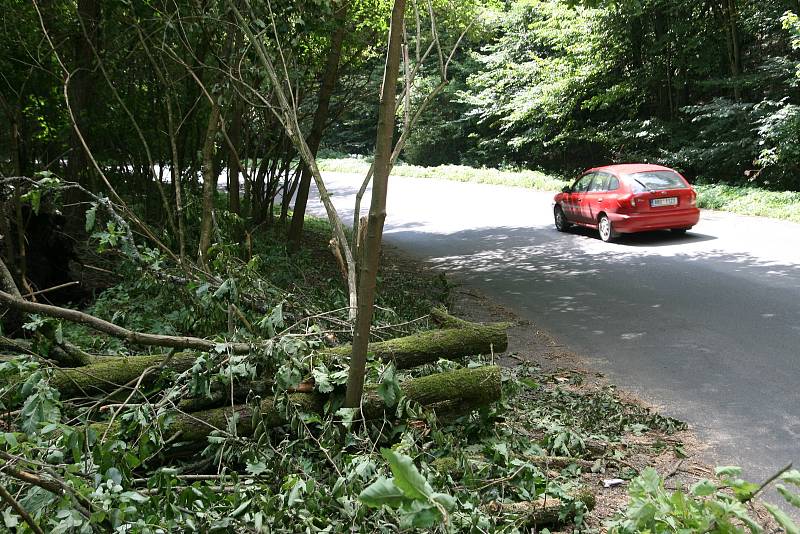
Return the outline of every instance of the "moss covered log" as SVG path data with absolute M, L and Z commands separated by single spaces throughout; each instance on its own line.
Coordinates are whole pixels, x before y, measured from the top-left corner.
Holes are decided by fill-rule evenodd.
M 506 330 L 510 325 L 506 323 L 490 324 L 486 325 L 462 321 L 463 324 L 457 327 L 422 332 L 409 336 L 369 344 L 368 351 L 373 357 L 394 361 L 397 369 L 406 369 L 434 362 L 441 358 L 452 359 L 481 354 L 499 353 L 506 350 L 508 341 Z M 352 349 L 347 345 L 325 350 L 323 357 L 348 357 Z
M 406 369 L 436 361 L 440 358 L 453 359 L 473 355 L 504 351 L 507 346 L 507 323 L 490 324 L 486 325 L 464 321 L 453 317 L 440 310 L 435 315 L 453 327 L 439 330 L 427 331 L 403 337 L 369 344 L 369 352 L 376 357 L 394 361 L 397 369 Z M 57 369 L 50 384 L 60 391 L 63 399 L 73 396 L 85 396 L 112 391 L 120 386 L 137 379 L 146 369 L 163 364 L 168 355 L 156 355 L 98 358 L 89 365 L 67 369 Z M 173 355 L 165 366 L 180 373 L 192 366 L 198 354 L 193 352 L 181 352 Z M 348 358 L 352 347 L 345 345 L 325 350 L 321 356 L 325 358 Z
M 501 395 L 500 378 L 500 368 L 495 365 L 471 369 L 465 369 L 432 375 L 408 380 L 401 384 L 401 388 L 408 397 L 422 405 L 429 406 L 448 400 L 485 404 L 499 400 Z M 196 441 L 200 444 L 205 443 L 205 439 L 214 429 L 226 430 L 233 413 L 237 414 L 237 434 L 244 437 L 252 434 L 252 407 L 245 405 L 237 405 L 189 413 L 177 413 L 173 415 L 168 431 L 182 442 Z M 290 402 L 303 412 L 322 413 L 325 397 L 316 393 L 291 393 L 289 397 Z M 268 428 L 278 426 L 285 422 L 282 413 L 274 406 L 272 397 L 261 401 L 260 410 L 264 425 Z M 386 407 L 383 401 L 373 390 L 366 394 L 364 400 L 363 411 L 367 418 L 382 417 Z M 97 430 L 104 431 L 105 427 L 100 423 Z
M 207 436 L 214 430 L 227 430 L 229 421 L 235 412 L 237 416 L 237 436 L 251 436 L 254 430 L 252 425 L 253 417 L 253 408 L 246 405 L 237 405 L 233 407 L 217 408 L 189 413 L 179 413 L 174 416 L 168 430 L 174 435 L 178 434 L 177 439 L 182 442 L 196 442 L 200 444 L 205 444 Z M 312 413 L 321 413 L 323 408 L 324 397 L 315 393 L 294 393 L 289 395 L 289 402 L 300 411 Z M 261 401 L 259 409 L 264 426 L 270 428 L 280 426 L 285 420 L 280 410 L 275 407 L 272 397 Z
M 111 357 L 100 359 L 89 365 L 80 367 L 65 369 L 56 369 L 50 382 L 51 386 L 59 390 L 62 398 L 68 398 L 76 396 L 89 396 L 112 391 L 136 379 L 148 369 L 163 365 L 169 369 L 180 372 L 187 370 L 193 365 L 197 357 L 197 353 L 176 353 L 170 357 L 166 355 L 156 355 L 121 357 Z M 157 373 L 152 373 L 152 379 L 157 378 Z
M 486 506 L 487 511 L 500 514 L 507 514 L 515 517 L 517 523 L 536 529 L 547 526 L 555 526 L 562 525 L 572 520 L 575 514 L 575 507 L 569 503 L 553 497 L 540 497 L 535 500 L 509 503 L 493 502 Z M 587 488 L 583 488 L 573 496 L 572 502 L 581 502 L 589 510 L 594 508 L 596 501 L 594 493 Z

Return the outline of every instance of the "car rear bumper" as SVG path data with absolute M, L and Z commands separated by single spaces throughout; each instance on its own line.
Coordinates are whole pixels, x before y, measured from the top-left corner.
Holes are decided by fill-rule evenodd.
M 664 229 L 683 228 L 689 228 L 697 224 L 701 211 L 697 208 L 674 210 L 667 213 L 624 214 L 614 213 L 610 213 L 609 218 L 611 219 L 614 231 L 621 233 L 630 233 Z

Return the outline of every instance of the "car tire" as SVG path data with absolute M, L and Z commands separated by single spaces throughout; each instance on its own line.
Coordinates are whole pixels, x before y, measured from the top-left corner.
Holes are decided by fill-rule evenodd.
M 564 232 L 568 230 L 572 226 L 567 219 L 561 207 L 557 205 L 554 209 L 554 218 L 556 229 L 560 232 Z
M 670 230 L 670 231 L 675 234 L 682 235 L 686 234 L 689 229 L 690 228 L 674 228 Z
M 598 229 L 600 236 L 601 240 L 605 242 L 610 242 L 614 240 L 618 234 L 614 231 L 613 226 L 611 221 L 606 214 L 602 214 L 598 220 Z

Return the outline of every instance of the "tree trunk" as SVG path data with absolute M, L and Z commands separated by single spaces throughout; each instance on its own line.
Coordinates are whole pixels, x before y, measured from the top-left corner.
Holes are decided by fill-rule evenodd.
M 203 194 L 203 201 L 201 227 L 199 246 L 200 263 L 204 269 L 208 270 L 208 253 L 211 243 L 214 204 L 216 189 L 216 174 L 214 170 L 215 139 L 219 124 L 220 109 L 218 104 L 214 103 L 210 112 L 204 145 L 202 150 Z
M 476 403 L 485 404 L 501 399 L 501 377 L 500 368 L 496 366 L 486 366 L 478 368 L 457 370 L 408 380 L 400 386 L 406 396 L 424 406 L 430 407 L 442 402 L 453 401 L 472 406 Z M 248 436 L 253 434 L 253 407 L 246 405 L 234 405 L 185 414 L 176 413 L 167 432 L 182 442 L 192 442 L 196 445 L 203 445 L 208 435 L 215 430 L 225 430 L 229 428 L 228 422 L 236 413 L 237 417 L 236 433 L 240 436 Z M 293 408 L 305 412 L 322 413 L 326 398 L 318 393 L 291 393 L 288 399 Z M 266 428 L 273 428 L 286 423 L 283 412 L 274 405 L 273 397 L 261 401 L 259 408 L 261 420 Z M 377 392 L 371 391 L 364 398 L 363 412 L 367 419 L 382 418 L 387 407 Z M 96 424 L 98 431 L 105 431 L 107 424 Z
M 375 287 L 380 255 L 383 227 L 386 215 L 386 200 L 391 157 L 395 115 L 396 87 L 399 70 L 405 6 L 405 0 L 395 0 L 392 14 L 378 120 L 372 195 L 367 227 L 367 234 L 362 254 L 357 260 L 358 275 L 357 311 L 352 354 L 344 407 L 357 407 L 361 399 L 365 374 L 366 358 L 375 297 Z
M 99 52 L 100 4 L 99 0 L 77 0 L 77 15 L 80 19 L 77 23 L 73 40 L 75 66 L 70 85 L 71 106 L 75 115 L 75 128 L 80 129 L 89 146 L 91 146 L 89 122 L 89 112 L 92 105 L 95 93 L 94 69 L 92 67 L 94 55 L 93 49 Z M 71 152 L 68 157 L 67 174 L 71 180 L 80 183 L 89 189 L 94 191 L 88 160 L 77 132 L 72 131 L 70 137 Z M 70 197 L 79 193 L 67 193 Z M 76 199 L 68 198 L 69 203 Z
M 507 346 L 506 330 L 510 324 L 502 323 L 484 325 L 450 318 L 454 321 L 460 321 L 460 325 L 445 329 L 422 332 L 408 336 L 369 344 L 368 352 L 378 358 L 393 361 L 397 369 L 407 369 L 444 359 L 456 359 L 468 356 L 504 351 Z M 136 378 L 147 368 L 161 364 L 178 373 L 190 368 L 198 356 L 193 352 L 179 352 L 170 357 L 166 355 L 142 355 L 119 358 L 114 357 L 100 358 L 89 365 L 72 369 L 60 369 L 54 377 L 53 386 L 61 392 L 62 399 L 82 392 L 87 393 L 112 390 Z M 346 345 L 323 350 L 316 357 L 329 363 L 334 359 L 345 358 L 352 352 L 352 348 Z
M 185 223 L 181 177 L 180 162 L 177 144 L 174 117 L 171 96 L 167 94 L 166 103 L 168 115 L 168 129 L 171 154 L 171 178 L 175 195 L 176 212 L 178 233 L 179 255 L 181 262 L 185 262 L 186 256 L 186 242 Z
M 227 184 L 229 200 L 229 210 L 237 215 L 241 213 L 240 198 L 239 176 L 245 169 L 240 168 L 240 159 L 232 151 L 228 158 L 227 167 Z M 228 130 L 231 143 L 236 150 L 240 150 L 243 111 L 243 106 L 238 98 L 234 98 L 232 117 L 229 129 Z
M 524 525 L 537 531 L 542 527 L 563 525 L 573 520 L 575 514 L 574 506 L 569 506 L 560 499 L 549 496 L 541 496 L 535 500 L 518 502 L 503 503 L 494 501 L 486 505 L 485 509 L 492 513 L 513 515 L 518 517 L 517 524 Z M 589 511 L 595 507 L 595 497 L 593 492 L 587 488 L 583 488 L 573 496 L 573 500 L 582 502 Z
M 318 98 L 317 108 L 314 115 L 312 127 L 307 139 L 307 144 L 312 155 L 316 157 L 328 117 L 330 102 L 337 80 L 343 40 L 346 27 L 346 16 L 349 7 L 347 1 L 335 13 L 334 18 L 336 29 L 331 40 Z M 291 247 L 298 248 L 301 243 L 304 220 L 312 175 L 309 167 L 301 162 L 302 170 L 290 228 L 288 238 Z

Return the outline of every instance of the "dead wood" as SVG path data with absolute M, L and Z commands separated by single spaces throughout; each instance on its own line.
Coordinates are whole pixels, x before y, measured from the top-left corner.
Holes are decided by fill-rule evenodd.
M 543 496 L 534 500 L 517 502 L 509 502 L 505 503 L 494 501 L 486 505 L 485 509 L 489 512 L 497 514 L 508 514 L 516 517 L 518 521 L 528 527 L 537 528 L 545 526 L 557 526 L 570 522 L 575 514 L 574 507 L 557 498 L 547 496 Z M 585 488 L 574 496 L 574 500 L 581 502 L 590 510 L 595 506 L 595 497 L 592 492 Z
M 401 384 L 401 389 L 406 396 L 424 406 L 430 406 L 446 400 L 458 400 L 467 403 L 488 403 L 498 401 L 501 396 L 500 368 L 495 365 L 477 368 L 457 370 L 408 380 Z M 254 410 L 252 406 L 242 404 L 194 412 L 177 412 L 171 419 L 169 434 L 177 437 L 182 442 L 193 442 L 197 445 L 203 445 L 207 436 L 214 430 L 226 432 L 234 429 L 228 422 L 236 418 L 235 433 L 239 436 L 249 436 L 254 432 L 253 421 Z M 317 393 L 292 393 L 288 395 L 289 409 L 321 414 L 326 397 Z M 275 405 L 273 396 L 262 400 L 258 406 L 260 420 L 265 428 L 273 428 L 286 423 L 284 412 Z M 367 419 L 382 418 L 387 406 L 374 389 L 366 392 L 361 409 Z M 102 433 L 108 428 L 107 424 L 97 424 L 96 429 Z
M 485 325 L 462 321 L 461 327 L 422 332 L 408 336 L 370 344 L 368 351 L 376 357 L 393 361 L 398 369 L 405 369 L 436 361 L 440 358 L 454 359 L 472 355 L 505 350 L 507 344 L 506 323 Z M 167 354 L 95 358 L 87 365 L 70 369 L 59 369 L 50 384 L 60 391 L 62 398 L 97 394 L 111 391 L 135 379 L 148 368 L 161 364 L 167 358 Z M 234 387 L 234 401 L 243 402 L 251 390 L 261 395 L 270 390 L 268 376 L 257 381 L 239 384 Z M 199 354 L 192 352 L 175 353 L 165 367 L 171 371 L 182 372 L 190 368 Z M 349 344 L 324 350 L 316 357 L 329 361 L 335 358 L 347 359 L 351 350 Z M 207 400 L 198 399 L 196 403 L 186 405 L 194 409 L 211 406 L 230 401 L 230 389 Z M 245 345 L 249 348 L 257 348 L 257 345 Z M 183 338 L 204 341 L 198 338 Z
M 133 331 L 96 317 L 76 310 L 26 301 L 0 290 L 0 301 L 10 307 L 24 312 L 40 314 L 84 325 L 92 329 L 127 341 L 132 344 L 204 351 L 210 351 L 215 349 L 221 344 L 210 340 L 188 336 L 172 336 L 144 333 Z M 253 348 L 251 344 L 243 343 L 224 343 L 225 348 L 236 353 L 248 353 Z

